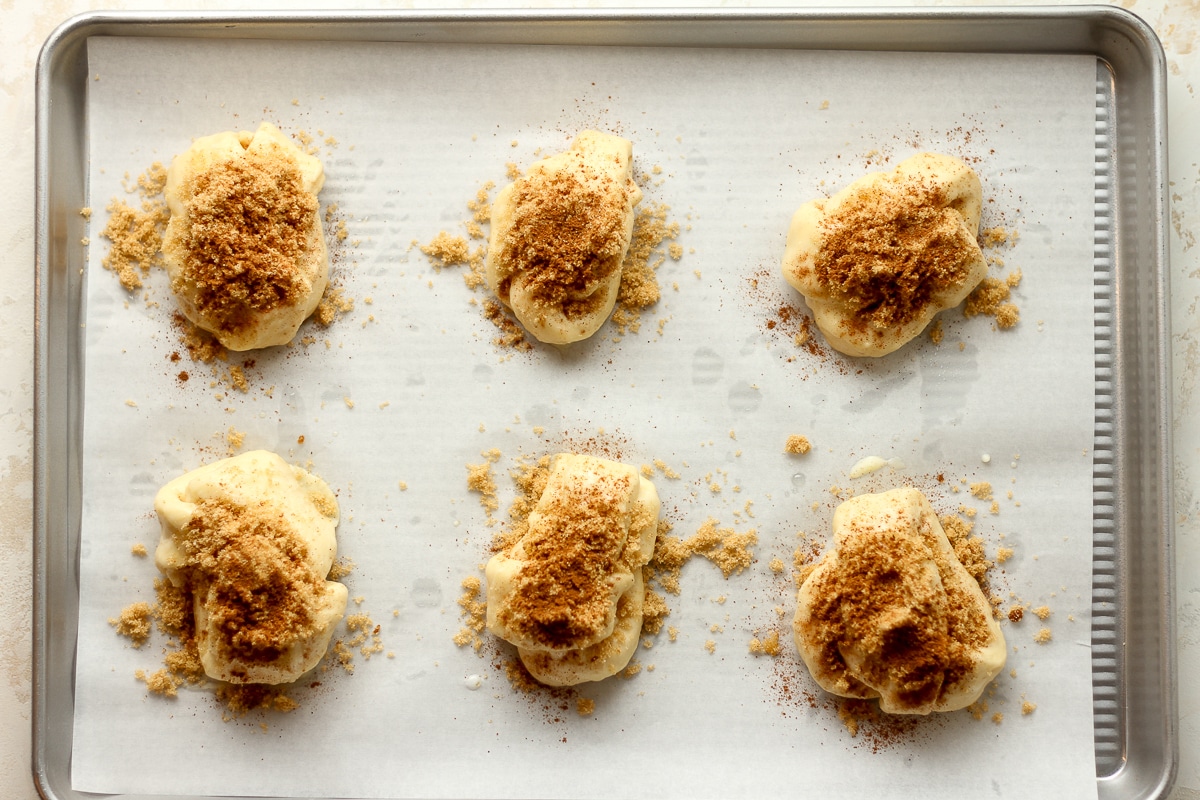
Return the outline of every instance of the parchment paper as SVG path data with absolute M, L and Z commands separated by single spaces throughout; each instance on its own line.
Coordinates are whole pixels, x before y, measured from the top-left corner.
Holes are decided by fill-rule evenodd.
M 725 797 L 750 796 L 1095 797 L 1089 645 L 1093 383 L 1094 59 L 727 50 L 459 46 L 132 39 L 91 40 L 88 116 L 92 226 L 87 282 L 83 529 L 73 781 L 77 791 L 363 797 Z M 106 622 L 132 601 L 153 599 L 154 564 L 129 548 L 158 541 L 152 496 L 168 479 L 225 454 L 228 427 L 246 432 L 244 448 L 271 448 L 319 473 L 340 494 L 340 551 L 358 565 L 347 581 L 394 657 L 358 658 L 356 673 L 318 672 L 319 689 L 298 689 L 299 711 L 225 721 L 210 692 L 185 690 L 175 701 L 148 695 L 133 671 L 159 667 L 162 638 L 135 651 Z M 463 469 L 492 447 L 504 501 L 513 493 L 506 475 L 517 456 L 596 448 L 640 465 L 660 458 L 681 476 L 655 479 L 676 535 L 689 536 L 707 519 L 760 536 L 753 568 L 729 579 L 698 558 L 686 567 L 665 631 L 637 655 L 642 673 L 581 688 L 597 709 L 583 718 L 568 699 L 514 693 L 497 666 L 510 651 L 457 649 L 459 582 L 485 561 L 492 532 Z M 254 354 L 248 393 L 211 386 L 206 369 L 182 359 L 163 274 L 153 275 L 147 297 L 127 295 L 101 266 L 103 209 L 130 178 L 213 131 L 255 128 L 263 118 L 314 138 L 329 172 L 321 203 L 347 224 L 334 267 L 356 309 L 327 331 L 305 327 L 316 343 Z M 1052 617 L 1005 624 L 1011 655 L 978 720 L 965 711 L 851 736 L 797 659 L 790 639 L 792 550 L 825 541 L 838 490 L 882 490 L 905 482 L 923 487 L 942 513 L 971 508 L 990 555 L 1007 546 L 1014 555 L 992 574 L 1005 603 L 1049 606 Z M 781 304 L 804 305 L 777 273 L 788 222 L 797 205 L 924 148 L 969 158 L 985 184 L 985 226 L 1002 224 L 1021 233 L 992 274 L 1022 269 L 1020 326 L 1000 333 L 989 318 L 947 313 L 940 347 L 925 338 L 876 363 L 807 352 L 775 321 Z M 500 350 L 456 270 L 435 271 L 411 242 L 463 231 L 467 202 L 486 179 L 503 185 L 506 161 L 526 166 L 591 126 L 630 137 L 649 203 L 668 203 L 684 254 L 659 268 L 663 297 L 637 332 L 617 338 L 611 324 L 586 344 L 514 355 Z M 903 463 L 851 483 L 849 467 L 871 453 Z M 776 629 L 783 633 L 780 658 L 751 656 L 748 641 Z M 992 482 L 1000 513 L 969 494 L 964 480 Z M 783 442 L 797 432 L 815 443 L 807 457 L 785 456 Z

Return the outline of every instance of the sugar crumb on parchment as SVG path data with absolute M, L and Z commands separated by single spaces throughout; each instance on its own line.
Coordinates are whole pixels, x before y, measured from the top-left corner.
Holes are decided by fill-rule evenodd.
M 972 495 L 981 500 L 988 501 L 993 500 L 992 490 L 992 486 L 990 482 L 983 481 L 983 482 L 970 483 L 969 490 Z
M 160 162 L 156 162 L 139 177 L 135 187 L 127 187 L 127 191 L 137 191 L 142 195 L 139 207 L 134 207 L 116 197 L 105 207 L 110 217 L 99 235 L 111 243 L 109 251 L 101 260 L 102 266 L 116 275 L 122 287 L 132 293 L 143 286 L 143 279 L 153 267 L 162 266 L 162 238 L 170 216 L 163 194 L 166 178 L 166 169 Z
M 150 637 L 153 612 L 149 602 L 138 602 L 125 607 L 117 618 L 110 618 L 108 623 L 115 628 L 118 635 L 124 636 L 130 640 L 134 648 L 140 648 Z
M 789 435 L 785 443 L 784 452 L 790 454 L 797 454 L 802 455 L 811 452 L 811 444 L 808 438 L 803 435 Z
M 1021 270 L 1015 270 L 1004 279 L 987 276 L 968 297 L 963 308 L 963 315 L 968 318 L 979 315 L 993 316 L 999 329 L 1010 329 L 1018 324 L 1020 315 L 1019 308 L 1013 303 L 1009 301 L 1011 290 L 1019 286 L 1022 278 Z
M 781 654 L 782 650 L 780 643 L 779 630 L 772 630 L 765 636 L 761 638 L 757 637 L 752 637 L 749 643 L 749 652 L 755 656 L 764 655 L 772 657 L 777 657 Z

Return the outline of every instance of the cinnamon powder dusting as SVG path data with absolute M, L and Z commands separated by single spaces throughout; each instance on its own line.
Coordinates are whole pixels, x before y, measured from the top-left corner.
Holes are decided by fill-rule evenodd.
M 962 224 L 959 212 L 945 205 L 946 197 L 942 189 L 917 180 L 891 185 L 886 189 L 875 187 L 859 192 L 822 220 L 823 244 L 813 263 L 818 282 L 850 308 L 846 324 L 864 330 L 869 323 L 877 327 L 900 327 L 918 318 L 935 297 L 966 281 L 977 246 Z
M 236 332 L 250 327 L 260 313 L 295 304 L 308 289 L 297 263 L 305 257 L 318 224 L 316 196 L 304 188 L 301 173 L 294 160 L 281 153 L 246 151 L 243 158 L 217 162 L 194 176 L 185 189 L 188 199 L 180 241 L 181 269 L 172 286 L 178 295 L 187 294 L 185 287 L 195 286 L 196 308 L 223 331 Z

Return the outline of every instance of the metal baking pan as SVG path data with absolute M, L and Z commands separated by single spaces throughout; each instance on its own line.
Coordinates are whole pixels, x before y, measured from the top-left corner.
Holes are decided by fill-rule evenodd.
M 1175 774 L 1177 758 L 1170 469 L 1166 226 L 1165 66 L 1161 46 L 1150 28 L 1130 12 L 1108 7 L 1023 8 L 741 12 L 694 10 L 461 13 L 214 14 L 88 13 L 70 20 L 51 34 L 37 66 L 34 622 L 33 774 L 44 798 L 82 798 L 70 785 L 81 506 L 81 426 L 83 397 L 82 298 L 82 238 L 89 145 L 84 135 L 88 37 L 98 36 L 519 44 L 721 47 L 931 52 L 1093 55 L 1100 63 L 1097 85 L 1095 289 L 1096 322 L 1092 640 L 1096 773 L 1101 799 L 1166 797 Z

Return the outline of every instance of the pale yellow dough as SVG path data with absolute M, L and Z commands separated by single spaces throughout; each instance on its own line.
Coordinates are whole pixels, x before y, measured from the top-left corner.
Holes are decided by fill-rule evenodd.
M 174 158 L 168 171 L 165 193 L 171 216 L 163 241 L 163 254 L 177 302 L 183 315 L 197 326 L 211 333 L 229 350 L 242 351 L 286 344 L 291 341 L 300 326 L 316 309 L 328 284 L 329 274 L 329 257 L 320 213 L 315 213 L 303 257 L 296 263 L 302 292 L 298 301 L 259 312 L 253 325 L 243 329 L 226 330 L 197 306 L 197 286 L 182 277 L 184 222 L 189 202 L 189 187 L 194 177 L 217 163 L 247 158 L 247 154 L 276 152 L 294 161 L 300 172 L 303 189 L 315 196 L 323 186 L 325 178 L 321 161 L 314 156 L 304 153 L 274 125 L 264 121 L 255 132 L 223 132 L 196 139 L 188 149 Z
M 635 209 L 643 194 L 632 178 L 632 142 L 616 136 L 591 130 L 580 133 L 567 151 L 533 163 L 525 175 L 499 192 L 492 206 L 490 240 L 484 269 L 488 286 L 537 340 L 553 344 L 567 344 L 588 338 L 600 328 L 613 310 L 620 286 L 621 266 L 631 242 Z M 602 240 L 589 242 L 593 246 L 580 251 L 584 240 L 595 239 L 595 230 L 580 233 L 588 223 L 603 218 L 611 223 Z M 565 181 L 577 182 L 570 192 L 562 189 Z M 547 183 L 558 184 L 547 192 Z
M 918 335 L 938 312 L 959 305 L 987 274 L 986 262 L 977 241 L 983 195 L 979 179 L 973 169 L 957 158 L 933 153 L 920 153 L 900 163 L 894 171 L 867 174 L 829 198 L 807 202 L 796 211 L 790 224 L 782 266 L 784 278 L 805 297 L 819 328 L 833 348 L 848 355 L 876 357 L 891 353 Z M 937 206 L 955 212 L 938 218 L 934 225 L 943 241 L 956 240 L 954 247 L 961 249 L 960 277 L 951 281 L 929 280 L 927 297 L 919 290 L 913 302 L 918 308 L 907 309 L 895 320 L 879 320 L 872 300 L 864 304 L 856 289 L 822 278 L 817 259 L 834 257 L 861 263 L 864 272 L 874 270 L 872 293 L 914 292 L 911 274 L 898 281 L 889 272 L 893 266 L 876 259 L 873 268 L 861 252 L 853 255 L 837 251 L 831 241 L 830 220 L 872 197 L 888 197 L 892 203 L 917 193 L 932 195 Z M 885 252 L 895 246 L 894 228 L 876 236 L 879 252 Z M 905 226 L 913 216 L 911 209 L 901 209 Z M 888 224 L 896 219 L 875 221 Z
M 221 646 L 228 634 L 211 623 L 209 585 L 200 572 L 191 566 L 177 539 L 203 501 L 214 500 L 254 509 L 265 508 L 279 515 L 303 542 L 311 568 L 321 580 L 327 576 L 336 556 L 337 501 L 325 482 L 268 451 L 253 451 L 197 468 L 169 482 L 156 495 L 154 506 L 163 532 L 155 553 L 155 564 L 175 586 L 192 586 L 197 644 L 205 672 L 209 677 L 226 682 L 271 684 L 290 683 L 317 665 L 327 650 L 335 627 L 345 614 L 348 589 L 341 583 L 324 580 L 324 594 L 317 609 L 313 635 L 288 647 L 274 660 L 267 663 L 245 663 L 225 657 L 228 649 Z
M 793 633 L 799 653 L 818 684 L 829 693 L 852 698 L 879 698 L 880 708 L 887 713 L 914 714 L 958 710 L 974 702 L 1006 664 L 1006 640 L 978 583 L 958 560 L 932 507 L 919 490 L 901 487 L 881 494 L 860 495 L 840 505 L 833 516 L 833 544 L 800 586 Z
M 507 552 L 496 555 L 487 563 L 487 630 L 517 646 L 519 657 L 533 676 L 546 685 L 561 686 L 601 680 L 618 672 L 628 664 L 638 645 L 643 617 L 644 586 L 641 569 L 653 556 L 660 503 L 655 487 L 632 466 L 590 456 L 562 453 L 554 457 L 547 486 L 528 520 L 530 531 Z M 569 579 L 585 571 L 601 575 L 598 602 L 604 613 L 582 620 L 584 604 L 565 603 L 534 621 L 528 610 L 531 593 L 541 592 L 542 601 L 560 591 L 557 586 L 530 588 L 530 574 L 556 558 Z M 612 536 L 611 547 L 582 549 L 564 558 L 570 543 L 559 540 L 551 547 L 544 544 L 557 531 L 579 532 L 601 530 Z M 580 632 L 565 639 L 556 633 L 565 628 Z

